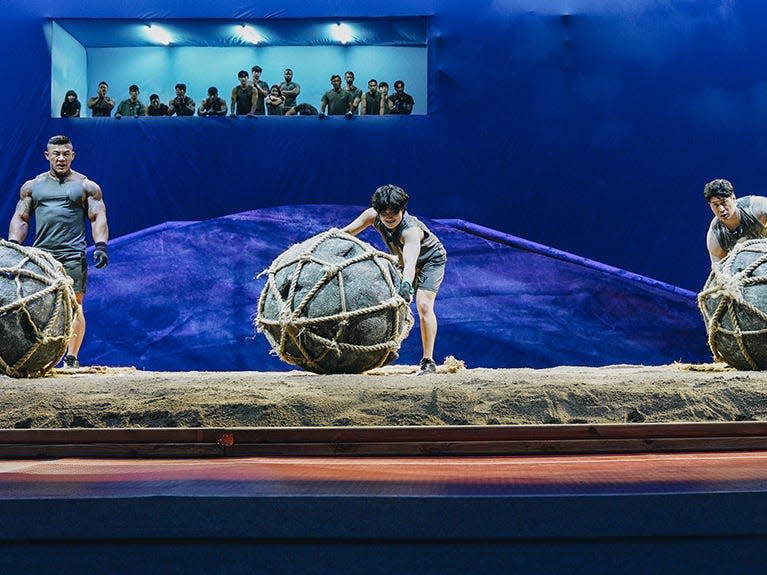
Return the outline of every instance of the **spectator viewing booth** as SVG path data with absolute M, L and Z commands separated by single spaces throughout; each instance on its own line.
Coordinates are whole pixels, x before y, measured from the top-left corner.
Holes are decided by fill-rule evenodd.
M 145 101 L 151 93 L 158 93 L 164 103 L 173 97 L 173 85 L 184 81 L 189 95 L 199 103 L 210 86 L 216 86 L 224 97 L 237 82 L 238 69 L 249 71 L 256 63 L 263 68 L 262 78 L 270 84 L 282 82 L 284 68 L 294 68 L 295 79 L 301 86 L 300 100 L 318 107 L 322 94 L 330 88 L 330 75 L 351 70 L 356 74 L 355 84 L 365 92 L 369 78 L 388 82 L 392 94 L 394 81 L 402 79 L 416 102 L 414 114 L 427 113 L 427 17 L 395 17 L 386 18 L 342 19 L 188 20 L 172 19 L 132 20 L 54 19 L 50 21 L 51 43 L 51 116 L 58 116 L 62 98 L 68 89 L 74 89 L 84 100 L 95 93 L 98 82 L 104 80 L 109 83 L 111 96 L 118 101 L 127 96 L 127 86 L 136 83 Z

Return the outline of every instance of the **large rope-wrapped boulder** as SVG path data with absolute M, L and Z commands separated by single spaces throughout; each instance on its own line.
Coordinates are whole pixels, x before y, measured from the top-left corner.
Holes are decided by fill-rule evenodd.
M 38 249 L 0 240 L 0 373 L 13 377 L 40 377 L 50 371 L 64 355 L 72 330 L 72 324 L 77 305 L 71 279 L 65 272 L 62 265 L 49 254 Z
M 735 368 L 745 370 L 767 370 L 767 240 L 757 239 L 738 243 L 729 254 L 714 267 L 698 297 L 698 303 L 706 325 L 709 346 L 716 360 L 724 362 Z
M 267 338 L 276 354 L 284 361 L 316 373 L 360 373 L 389 363 L 395 359 L 402 340 L 407 336 L 414 322 L 408 304 L 397 294 L 401 279 L 394 257 L 379 251 L 360 239 L 336 229 L 331 229 L 290 248 L 280 255 L 265 272 L 268 278 L 259 298 L 256 326 Z

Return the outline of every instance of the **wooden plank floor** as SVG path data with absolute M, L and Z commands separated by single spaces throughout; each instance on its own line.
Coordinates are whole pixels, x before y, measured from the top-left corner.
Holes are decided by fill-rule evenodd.
M 192 574 L 299 573 L 303 574 L 364 573 L 371 575 L 471 573 L 568 573 L 576 575 L 667 573 L 761 573 L 767 556 L 767 449 L 717 451 L 472 455 L 268 455 L 233 457 L 128 458 L 82 457 L 0 459 L 0 573 L 177 573 Z M 297 432 L 298 447 L 308 436 Z
M 0 460 L 0 498 L 70 497 L 75 490 L 79 497 L 123 496 L 164 496 L 182 493 L 187 497 L 201 496 L 300 495 L 351 496 L 384 494 L 390 496 L 539 495 L 722 492 L 767 490 L 767 451 L 659 454 L 618 454 L 455 457 L 254 457 L 219 459 L 108 459 Z
M 471 426 L 314 427 L 208 428 L 103 428 L 71 429 L 0 429 L 0 459 L 79 457 L 201 458 L 264 456 L 372 456 L 481 455 L 685 452 L 767 450 L 767 422 L 709 422 L 700 423 Z

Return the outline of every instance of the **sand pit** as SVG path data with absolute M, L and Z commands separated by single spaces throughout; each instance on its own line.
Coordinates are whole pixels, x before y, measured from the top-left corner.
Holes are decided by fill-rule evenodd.
M 0 378 L 4 408 L 0 414 L 0 428 L 61 428 L 315 426 L 463 425 L 767 421 L 767 372 L 735 371 L 722 364 L 648 366 L 620 365 L 594 368 L 565 366 L 548 369 L 466 369 L 458 362 L 440 366 L 437 375 L 414 377 L 415 366 L 391 366 L 361 375 L 318 375 L 302 371 L 282 372 L 149 372 L 126 368 L 87 368 L 74 371 L 56 370 L 43 379 Z

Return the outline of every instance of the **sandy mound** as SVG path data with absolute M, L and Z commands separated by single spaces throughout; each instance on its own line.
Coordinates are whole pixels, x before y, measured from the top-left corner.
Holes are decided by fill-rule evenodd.
M 46 378 L 23 380 L 0 377 L 3 393 L 1 428 L 310 426 L 465 425 L 719 421 L 767 420 L 767 373 L 735 371 L 721 364 L 649 366 L 619 365 L 595 368 L 565 366 L 548 369 L 466 369 L 460 361 L 449 359 L 433 376 L 416 377 L 414 366 L 391 366 L 360 375 L 319 375 L 303 372 L 148 372 L 127 368 L 85 368 L 73 371 L 56 370 Z

